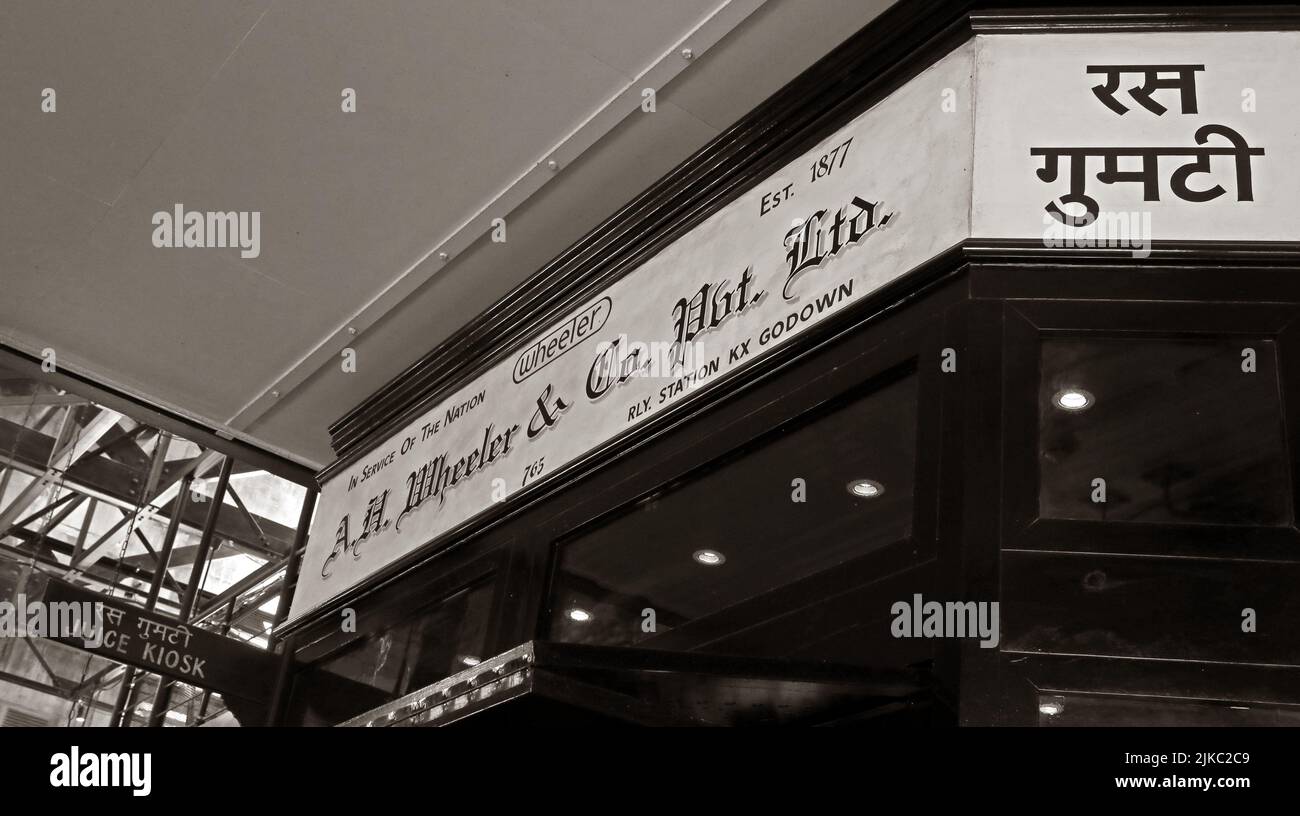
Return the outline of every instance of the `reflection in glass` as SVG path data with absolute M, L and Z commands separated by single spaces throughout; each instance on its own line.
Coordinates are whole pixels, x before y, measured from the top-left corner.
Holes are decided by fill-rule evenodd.
M 550 636 L 559 641 L 631 646 L 908 537 L 911 531 L 916 434 L 916 377 L 911 374 L 799 427 L 783 429 L 773 438 L 694 479 L 637 504 L 635 508 L 561 545 L 551 604 Z M 869 496 L 854 490 L 851 485 L 869 481 L 881 489 Z
M 1292 519 L 1280 407 L 1276 352 L 1273 342 L 1260 339 L 1214 340 L 1060 338 L 1042 342 L 1039 412 L 1040 515 L 1047 518 L 1194 524 L 1287 525 Z M 1243 349 L 1254 349 L 1255 371 L 1243 371 Z M 1096 479 L 1105 479 L 1105 502 L 1098 499 Z
M 349 645 L 339 654 L 321 662 L 299 675 L 295 697 L 319 708 L 305 714 L 305 724 L 334 724 L 419 689 L 476 664 L 486 655 L 488 615 L 492 596 L 492 581 L 487 580 L 457 593 L 386 630 Z

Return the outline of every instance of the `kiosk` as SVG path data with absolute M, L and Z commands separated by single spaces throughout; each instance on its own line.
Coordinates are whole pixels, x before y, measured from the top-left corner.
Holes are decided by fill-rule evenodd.
M 298 572 L 276 721 L 291 725 L 512 724 L 971 724 L 1300 723 L 1300 534 L 1296 522 L 1300 421 L 1300 132 L 1293 77 L 1300 68 L 1300 17 L 1293 7 L 985 11 L 982 3 L 897 5 L 330 428 L 339 459 L 320 474 L 322 496 Z

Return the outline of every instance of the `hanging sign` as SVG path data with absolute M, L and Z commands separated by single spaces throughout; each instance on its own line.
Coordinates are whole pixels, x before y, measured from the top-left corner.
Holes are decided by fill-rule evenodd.
M 98 609 L 91 637 L 55 637 L 60 642 L 120 662 L 225 695 L 232 695 L 256 702 L 267 702 L 271 697 L 278 660 L 265 651 L 177 620 L 54 578 L 47 578 L 42 600 L 46 605 L 65 604 Z

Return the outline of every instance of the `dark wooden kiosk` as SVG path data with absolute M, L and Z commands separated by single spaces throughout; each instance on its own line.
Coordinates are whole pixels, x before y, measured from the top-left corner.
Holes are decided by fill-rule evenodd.
M 294 617 L 277 632 L 287 646 L 276 723 L 322 725 L 563 724 L 907 724 L 911 725 L 1300 724 L 1300 526 L 1300 230 L 1290 166 L 1300 166 L 1295 113 L 1231 112 L 1216 78 L 1259 67 L 1236 53 L 1292 44 L 1300 17 L 1294 6 L 985 10 L 977 3 L 900 3 L 330 428 L 339 459 L 319 476 L 326 486 L 402 429 L 538 339 L 725 208 L 862 116 L 946 83 L 942 59 L 979 91 L 965 156 L 960 210 L 918 211 L 904 193 L 886 238 L 914 246 L 928 230 L 957 237 L 866 289 L 834 311 L 715 378 L 608 441 L 597 439 L 558 471 L 413 547 Z M 1087 116 L 1109 116 L 1084 68 L 1135 68 L 1125 49 L 1153 49 L 1154 98 L 1175 109 L 1181 93 L 1167 73 L 1195 57 L 1198 101 L 1160 116 L 1119 91 L 1134 138 L 1094 138 L 1081 119 L 1077 146 L 1135 145 L 1195 156 L 1164 137 L 1213 125 L 1263 148 L 1215 174 L 1229 192 L 1207 199 L 1212 181 L 1168 174 L 1187 159 L 1160 164 L 1160 199 L 1129 165 L 1088 186 L 1097 201 L 1130 195 L 1151 214 L 1146 246 L 1054 245 L 1044 231 L 1043 204 L 1065 185 L 1045 186 L 1037 123 L 990 130 L 1003 117 L 997 79 L 1021 69 L 1026 39 L 1064 66 L 1096 43 L 1096 61 L 1077 66 Z M 996 636 L 931 636 L 898 628 L 928 602 L 997 605 Z M 807 273 L 828 282 L 878 263 L 870 240 Z M 337 517 L 316 520 L 340 564 L 370 556 L 386 539 L 335 539 Z M 749 313 L 729 318 L 758 337 L 776 323 Z M 1298 65 L 1252 80 L 1261 97 Z M 323 570 L 309 543 L 298 583 Z M 888 163 L 890 145 L 874 141 L 862 151 Z M 796 312 L 766 280 L 777 315 Z M 890 133 L 863 119 L 856 138 Z M 533 460 L 527 452 L 509 460 L 512 474 Z M 355 613 L 355 632 L 339 626 L 343 609 Z M 923 177 L 945 160 L 909 169 Z M 623 412 L 627 399 L 598 403 Z

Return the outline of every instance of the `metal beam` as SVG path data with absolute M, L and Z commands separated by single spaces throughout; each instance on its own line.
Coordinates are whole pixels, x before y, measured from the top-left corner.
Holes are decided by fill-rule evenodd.
M 56 447 L 43 474 L 35 478 L 0 515 L 0 529 L 7 529 L 13 522 L 35 499 L 48 483 L 67 470 L 84 454 L 95 447 L 101 437 L 120 421 L 121 415 L 107 409 L 101 409 L 91 421 L 67 443 Z M 70 407 L 68 411 L 70 415 L 74 408 Z
M 168 482 L 147 504 L 134 515 L 134 524 L 139 524 L 158 515 L 163 507 L 174 497 L 179 489 L 181 480 L 188 475 L 197 477 L 223 456 L 219 452 L 207 451 L 170 477 Z M 72 577 L 100 559 L 111 549 L 113 544 L 111 537 L 121 526 L 122 522 L 100 537 L 86 552 L 79 561 L 75 562 L 67 572 L 67 577 Z
M 121 582 L 121 577 L 143 580 L 143 570 L 126 564 L 127 569 L 123 574 L 115 576 L 101 573 L 108 572 L 107 566 L 97 566 L 80 577 L 83 582 L 126 594 L 137 594 L 137 590 L 129 585 Z M 66 566 L 53 558 L 44 557 L 39 553 L 28 552 L 9 545 L 0 544 L 0 557 L 7 557 L 22 564 L 35 563 L 55 573 Z M 40 541 L 36 533 L 26 530 L 19 530 L 9 535 L 22 539 L 24 545 L 33 546 Z M 69 546 L 55 539 L 46 539 L 47 543 L 54 552 L 61 550 L 70 550 Z
M 238 531 L 230 529 L 235 520 L 234 515 L 223 517 L 218 533 L 260 558 L 281 557 L 288 551 L 287 537 L 291 531 L 272 520 L 257 516 L 259 525 L 268 537 L 268 542 L 265 546 L 255 535 L 246 533 L 242 526 Z M 61 484 L 131 514 L 143 511 L 147 520 L 157 514 L 158 510 L 151 507 L 142 508 L 137 500 L 127 501 L 123 497 L 86 484 L 77 475 L 81 468 L 93 461 L 87 453 L 76 467 L 65 473 Z M 8 463 L 13 468 L 0 471 L 0 485 L 15 471 L 38 476 L 43 472 L 43 466 L 33 466 L 30 462 L 11 459 L 0 450 L 0 465 Z M 198 474 L 217 466 L 220 453 L 214 452 L 211 459 L 198 465 Z M 191 524 L 183 521 L 185 529 L 197 535 L 201 522 Z M 0 449 L 3 447 L 6 432 L 4 420 L 0 420 Z M 107 540 L 103 535 L 93 540 L 91 547 L 100 546 Z M 118 533 L 127 522 L 123 522 L 107 534 L 109 538 Z M 271 534 L 277 535 L 273 542 L 269 538 Z M 237 460 L 237 467 L 243 463 Z M 269 532 L 273 526 L 275 533 Z M 183 553 L 187 548 L 177 551 Z
M 28 646 L 29 649 L 34 655 L 42 668 L 51 679 L 52 685 L 59 688 L 63 688 L 67 682 L 56 673 L 33 643 L 34 638 L 24 637 L 19 639 Z
M 133 511 L 137 509 L 137 503 L 129 502 L 120 497 L 91 486 L 82 483 L 78 480 L 75 469 L 64 475 L 63 484 L 89 496 L 96 498 L 105 503 L 126 511 Z M 0 465 L 7 465 L 6 474 L 12 472 L 22 473 L 34 477 L 39 477 L 45 470 L 41 467 L 36 467 L 27 462 L 9 457 L 5 452 L 0 452 Z
M 148 430 L 153 430 L 149 426 L 139 425 L 129 431 L 125 431 L 108 440 L 86 455 L 85 459 L 89 461 L 120 446 L 133 442 L 135 438 Z M 137 447 L 142 459 L 144 452 Z
M 124 671 L 126 667 L 121 664 L 111 663 L 79 683 L 70 690 L 71 696 L 79 696 L 89 689 L 102 685 L 106 687 L 111 683 L 116 683 L 120 676 L 109 679 L 108 675 L 119 670 Z
M 98 499 L 91 495 L 77 539 L 74 546 L 71 558 L 71 562 L 75 562 L 81 553 L 98 507 Z
M 289 554 L 285 578 L 278 606 L 273 621 L 273 630 L 287 619 L 293 594 L 296 588 L 301 563 L 318 495 L 317 491 L 309 489 L 305 494 L 299 517 L 294 540 Z M 272 634 L 268 639 L 268 650 L 273 650 L 279 640 Z
M 201 587 L 203 573 L 216 531 L 217 520 L 223 507 L 224 497 L 234 462 L 234 458 L 226 456 L 223 462 L 211 506 L 206 517 L 198 548 L 198 552 L 193 563 L 190 580 L 186 588 L 186 594 L 181 600 L 181 613 L 179 617 L 182 622 L 188 622 L 192 615 Z
M 150 612 L 155 608 L 164 582 L 167 577 L 167 563 L 179 524 L 186 496 L 182 494 L 178 496 L 175 509 L 169 521 L 164 544 L 164 557 L 158 558 L 145 603 L 145 609 Z M 128 727 L 134 715 L 134 698 L 141 679 L 133 667 L 128 667 L 110 717 L 110 725 L 116 727 Z M 155 447 L 153 459 L 143 495 L 152 496 L 157 489 L 171 436 L 164 431 L 159 434 Z M 178 485 L 188 489 L 194 476 L 191 470 L 183 472 Z M 91 554 L 95 553 L 98 547 L 92 547 Z M 136 518 L 141 518 L 138 512 Z
M 88 404 L 89 400 L 74 394 L 47 393 L 27 396 L 0 396 L 0 408 L 31 406 L 44 406 L 81 405 Z
M 113 707 L 110 713 L 109 727 L 121 728 L 129 725 L 130 716 L 127 712 L 127 707 L 137 683 L 136 672 L 133 666 L 127 666 L 118 690 Z
M 121 414 L 108 409 L 102 409 L 79 431 L 74 433 L 73 437 L 52 459 L 50 465 L 53 470 L 64 471 L 97 445 L 100 439 L 123 418 Z
M 154 610 L 163 582 L 171 577 L 168 571 L 168 566 L 193 477 L 190 473 L 183 478 L 176 504 L 170 518 L 160 553 L 156 557 L 157 565 L 145 608 L 148 611 Z
M 267 550 L 273 550 L 261 526 L 242 500 L 233 485 L 228 485 L 228 491 L 243 516 L 253 530 L 255 534 Z
M 269 584 L 261 590 L 245 599 L 238 609 L 232 621 L 237 624 L 252 615 L 260 614 L 262 619 L 271 620 L 271 617 L 260 611 L 260 607 L 266 603 L 269 599 L 282 591 L 283 579 L 281 578 Z M 267 634 L 265 630 L 260 631 L 250 626 L 245 629 L 255 636 L 263 636 Z
M 181 567 L 192 563 L 198 549 L 197 544 L 187 544 L 183 546 L 178 546 L 174 549 L 169 563 L 171 568 Z M 232 545 L 219 552 L 213 552 L 209 557 L 212 562 L 242 555 L 248 555 L 259 558 L 266 559 L 266 555 L 258 551 L 252 551 L 237 545 Z M 154 560 L 151 554 L 137 554 L 122 559 L 123 563 L 152 568 Z
M 185 594 L 181 599 L 178 618 L 182 624 L 190 622 L 197 598 L 201 590 L 209 553 L 214 536 L 218 517 L 221 511 L 234 463 L 234 457 L 226 456 L 222 464 L 212 502 L 204 526 L 199 545 L 199 550 L 192 567 Z M 160 676 L 158 688 L 152 706 L 149 727 L 162 727 L 175 682 Z
M 2 532 L 0 532 L 0 537 L 7 535 L 14 529 L 24 528 L 33 521 L 37 519 L 42 515 L 67 502 L 73 499 L 77 494 L 71 491 L 63 496 L 11 525 Z
M 198 622 L 206 619 L 243 593 L 248 591 L 283 568 L 285 563 L 284 559 L 277 559 L 268 562 L 241 579 L 211 600 L 207 606 L 193 615 L 192 620 Z
M 89 497 L 69 489 L 67 495 L 72 497 L 65 507 L 52 515 L 39 529 L 38 533 L 43 539 Z M 52 505 L 46 510 L 53 510 Z
M 89 369 L 61 355 L 58 372 L 43 371 L 41 351 L 46 343 L 25 342 L 11 333 L 0 337 L 0 365 L 30 379 L 38 379 L 64 390 L 85 395 L 95 404 L 108 407 L 147 425 L 168 430 L 203 447 L 235 455 L 240 461 L 268 471 L 300 485 L 311 486 L 315 484 L 315 474 L 322 464 L 267 445 L 249 435 L 233 431 L 225 435 L 212 431 L 216 423 L 173 405 L 162 404 L 156 398 L 143 395 L 101 374 L 89 375 Z
M 68 699 L 68 694 L 67 690 L 49 685 L 15 674 L 6 671 L 0 670 L 0 681 L 8 682 L 22 687 L 46 693 L 61 698 Z
M 133 531 L 137 537 L 145 547 L 147 551 L 147 556 L 152 562 L 156 570 L 159 564 L 164 563 L 164 559 L 155 551 L 145 535 L 138 527 Z M 168 572 L 164 570 L 163 574 L 163 578 L 170 586 L 173 591 L 177 593 L 178 597 L 182 593 L 183 589 Z M 135 563 L 132 558 L 122 559 L 123 563 Z
M 40 432 L 46 424 L 59 410 L 60 406 L 51 406 L 45 410 L 29 428 L 33 432 Z

